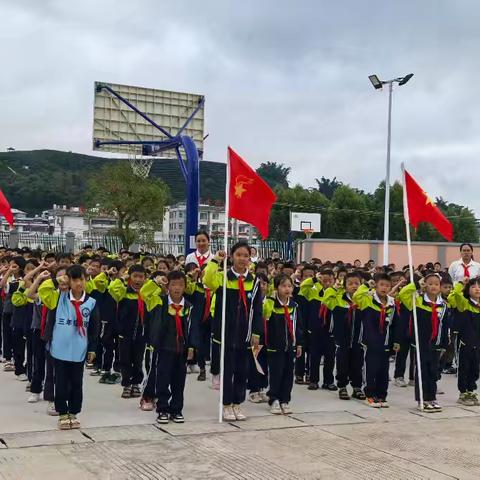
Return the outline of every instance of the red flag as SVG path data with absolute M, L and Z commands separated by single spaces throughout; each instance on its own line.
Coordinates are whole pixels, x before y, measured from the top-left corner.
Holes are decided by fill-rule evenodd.
M 4 216 L 8 223 L 13 227 L 14 223 L 14 219 L 10 205 L 8 201 L 1 190 L 0 191 L 0 214 Z
M 419 223 L 424 222 L 429 223 L 434 226 L 443 237 L 448 241 L 452 241 L 453 237 L 453 227 L 450 221 L 444 215 L 427 194 L 417 183 L 413 177 L 405 170 L 404 173 L 406 194 L 410 224 L 416 229 Z
M 256 227 L 263 239 L 267 238 L 269 233 L 269 220 L 271 208 L 277 197 L 269 186 L 234 150 L 228 147 L 228 158 L 230 170 L 229 209 L 228 216 L 244 221 Z

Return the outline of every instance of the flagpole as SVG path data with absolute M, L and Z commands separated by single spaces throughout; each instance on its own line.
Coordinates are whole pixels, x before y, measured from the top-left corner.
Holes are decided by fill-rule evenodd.
M 410 224 L 408 202 L 408 198 L 406 190 L 405 171 L 404 162 L 401 166 L 403 181 L 403 193 L 404 215 L 406 230 L 406 235 L 410 278 L 410 282 L 414 284 L 414 279 L 413 260 L 411 244 Z M 423 394 L 423 387 L 421 367 L 420 348 L 420 342 L 418 334 L 418 324 L 416 306 L 416 298 L 417 292 L 412 293 L 413 307 L 412 311 L 413 315 L 414 330 L 416 342 L 416 366 L 418 378 L 420 408 L 422 411 L 424 407 Z
M 225 334 L 226 312 L 226 297 L 227 275 L 228 240 L 229 210 L 229 206 L 230 202 L 229 198 L 230 186 L 230 152 L 228 151 L 227 155 L 226 178 L 225 203 L 224 243 L 224 247 L 225 255 L 223 269 L 223 279 L 222 302 L 221 338 L 220 369 L 220 390 L 218 412 L 219 417 L 218 418 L 219 423 L 222 423 L 223 419 L 223 407 L 224 385 L 224 370 L 225 348 Z

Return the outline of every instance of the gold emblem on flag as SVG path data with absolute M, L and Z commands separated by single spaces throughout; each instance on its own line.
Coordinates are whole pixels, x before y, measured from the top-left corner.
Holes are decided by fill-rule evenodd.
M 241 199 L 243 195 L 247 190 L 245 187 L 248 185 L 250 185 L 254 182 L 252 178 L 247 177 L 244 175 L 239 175 L 235 178 L 235 182 L 234 189 L 235 190 L 234 194 L 236 198 Z
M 427 206 L 429 204 L 435 207 L 436 205 L 433 201 L 424 190 L 423 193 L 425 196 L 426 200 L 425 202 Z

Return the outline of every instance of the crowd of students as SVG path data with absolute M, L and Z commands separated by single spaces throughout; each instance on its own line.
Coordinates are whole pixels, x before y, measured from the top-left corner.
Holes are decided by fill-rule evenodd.
M 298 264 L 276 258 L 261 260 L 246 242 L 235 243 L 228 252 L 210 252 L 208 233 L 198 232 L 196 239 L 197 250 L 187 256 L 135 254 L 122 250 L 115 255 L 102 248 L 95 251 L 89 245 L 76 255 L 0 248 L 0 283 L 2 318 L 0 359 L 4 362 L 3 369 L 25 383 L 29 402 L 48 401 L 47 414 L 58 415 L 59 429 L 80 428 L 78 416 L 82 408 L 84 367 L 105 384 L 121 383 L 121 398 L 138 398 L 141 410 L 156 411 L 158 423 L 183 422 L 184 391 L 187 371 L 198 373 L 197 381 L 207 381 L 207 365 L 211 375 L 211 388 L 220 390 L 221 345 L 224 341 L 223 388 L 223 420 L 245 421 L 244 400 L 267 404 L 272 414 L 290 414 L 293 382 L 312 390 L 338 391 L 339 400 L 358 399 L 375 408 L 388 408 L 389 366 L 393 358 L 395 365 L 393 382 L 397 388 L 415 384 L 415 399 L 425 412 L 440 412 L 438 381 L 443 373 L 458 373 L 459 404 L 480 406 L 476 391 L 479 374 L 480 324 L 480 278 L 470 276 L 468 266 L 463 267 L 464 276 L 455 284 L 440 264 L 421 265 L 415 272 L 415 283 L 409 283 L 408 267 L 398 271 L 394 265 L 376 268 L 372 260 L 363 266 L 358 259 L 352 264 L 324 262 L 316 259 Z M 420 349 L 423 401 L 420 405 L 419 381 L 415 361 L 416 348 Z M 412 321 L 415 308 L 418 320 L 418 339 Z M 225 302 L 225 332 L 221 332 L 223 304 Z M 405 380 L 408 356 L 411 366 Z M 226 277 L 222 268 L 227 263 Z

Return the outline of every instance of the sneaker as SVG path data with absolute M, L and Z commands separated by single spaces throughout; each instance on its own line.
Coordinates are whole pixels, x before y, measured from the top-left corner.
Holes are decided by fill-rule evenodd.
M 372 397 L 366 397 L 365 402 L 368 406 L 375 408 L 381 408 L 381 404 L 378 401 L 378 400 Z
M 423 409 L 424 412 L 427 413 L 434 413 L 436 410 L 432 402 L 424 402 Z M 419 405 L 418 409 L 421 410 L 422 410 L 420 404 Z
M 212 378 L 212 386 L 211 388 L 215 390 L 220 390 L 220 375 L 213 375 Z
M 48 402 L 47 410 L 47 414 L 50 416 L 57 416 L 60 414 L 56 411 L 54 402 Z
M 102 374 L 99 380 L 99 383 L 103 384 L 107 384 L 110 377 L 110 373 L 106 372 Z
M 381 406 L 381 408 L 389 408 L 389 404 L 386 399 L 380 399 L 378 400 Z
M 308 390 L 318 390 L 319 388 L 319 387 L 318 383 L 311 382 L 313 383 L 309 383 L 308 388 L 307 386 Z
M 79 429 L 80 427 L 81 426 L 79 421 L 74 414 L 69 414 L 70 424 L 71 425 L 70 428 L 73 429 Z
M 232 408 L 234 414 L 237 421 L 242 421 L 246 420 L 247 417 L 246 416 L 242 410 L 240 405 L 236 405 L 234 404 Z
M 27 401 L 29 403 L 36 403 L 40 401 L 40 394 L 34 393 L 32 393 L 29 397 Z
M 441 412 L 442 410 L 442 409 L 441 405 L 436 402 L 437 401 L 434 401 L 430 402 L 430 403 L 434 409 L 436 413 L 437 412 Z
M 154 410 L 154 406 L 153 401 L 148 398 L 141 397 L 140 404 L 139 406 L 142 411 L 152 411 Z
M 187 366 L 187 373 L 199 373 L 200 370 L 196 364 L 191 364 Z
M 140 389 L 139 385 L 132 385 L 131 390 L 131 396 L 132 398 L 136 398 L 141 397 L 142 394 Z
M 91 373 L 90 371 L 90 376 L 101 376 L 105 374 L 101 371 L 102 370 L 97 369 L 92 369 Z
M 470 397 L 474 403 L 474 406 L 480 406 L 480 402 L 478 398 L 478 396 L 476 392 L 470 392 Z
M 25 389 L 26 392 L 30 392 L 31 390 L 31 383 L 32 382 L 28 381 L 27 382 Z
M 415 386 L 415 380 L 411 379 L 410 379 L 408 383 L 409 386 Z
M 260 393 L 258 392 L 251 392 L 249 395 L 248 400 L 253 403 L 261 403 L 262 399 L 261 401 Z
M 58 420 L 58 428 L 61 430 L 67 430 L 71 429 L 71 424 L 70 419 L 68 414 L 64 414 L 66 415 L 61 415 Z
M 201 369 L 199 374 L 197 378 L 197 381 L 206 381 L 206 373 L 205 369 Z
M 87 361 L 86 365 L 86 369 L 90 369 L 89 370 L 93 369 L 94 365 L 93 363 L 88 363 Z
M 295 384 L 302 385 L 306 384 L 305 383 L 304 377 L 302 376 L 295 376 Z
M 10 361 L 7 361 L 4 366 L 3 371 L 6 372 L 14 372 L 15 370 L 14 364 Z
M 225 405 L 227 406 L 223 406 L 223 419 L 226 421 L 236 421 L 237 419 L 231 405 Z
M 120 383 L 121 379 L 121 375 L 118 373 L 114 373 L 108 374 L 108 376 L 105 383 L 112 385 Z
M 132 387 L 130 386 L 125 386 L 123 389 L 122 395 L 121 396 L 122 398 L 127 399 L 132 397 Z
M 340 388 L 338 392 L 339 392 L 339 399 L 344 400 L 350 400 L 350 396 L 348 393 L 347 389 L 344 387 L 342 388 Z
M 283 414 L 288 415 L 288 414 L 292 414 L 293 412 L 289 404 L 290 403 L 281 403 L 280 405 L 281 411 L 282 409 Z
M 442 374 L 448 374 L 455 375 L 457 372 L 457 368 L 452 366 L 443 370 Z
M 176 413 L 178 414 L 172 414 L 170 417 L 171 420 L 175 423 L 184 423 L 184 416 L 180 413 Z M 192 373 L 194 373 L 193 371 Z
M 259 394 L 260 399 L 260 403 L 268 403 L 269 399 L 269 398 L 266 392 L 262 391 L 260 391 Z
M 157 423 L 162 424 L 168 424 L 169 422 L 169 418 L 170 418 L 168 414 L 164 412 L 160 412 L 157 418 Z
M 16 375 L 16 380 L 24 382 L 22 381 L 28 381 L 28 378 L 26 374 L 19 374 L 21 375 Z
M 394 383 L 395 386 L 404 388 L 408 386 L 408 384 L 403 377 L 397 377 L 399 378 L 395 378 Z
M 354 398 L 360 400 L 365 400 L 366 398 L 365 394 L 364 393 L 361 388 L 355 388 L 353 389 L 352 398 Z
M 332 391 L 337 391 L 338 389 L 338 387 L 334 384 L 322 384 L 322 389 Z
M 281 415 L 283 412 L 281 408 L 280 404 L 278 400 L 276 400 L 271 404 L 270 409 L 270 413 L 274 414 L 275 415 Z
M 475 403 L 473 399 L 469 396 L 468 392 L 464 392 L 459 395 L 459 399 L 458 397 L 457 403 L 461 404 L 465 406 L 475 406 Z

